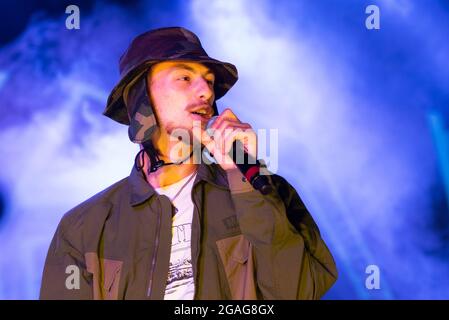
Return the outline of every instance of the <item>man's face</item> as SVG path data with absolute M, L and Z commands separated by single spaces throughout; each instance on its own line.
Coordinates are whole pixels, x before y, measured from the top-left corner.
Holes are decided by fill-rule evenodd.
M 212 105 L 215 97 L 213 88 L 215 77 L 211 70 L 204 65 L 196 62 L 174 61 L 168 62 L 161 62 L 154 65 L 149 72 L 147 81 L 153 107 L 155 111 L 160 129 L 170 134 L 176 129 L 185 129 L 191 134 L 194 121 L 200 122 L 203 129 L 213 114 Z

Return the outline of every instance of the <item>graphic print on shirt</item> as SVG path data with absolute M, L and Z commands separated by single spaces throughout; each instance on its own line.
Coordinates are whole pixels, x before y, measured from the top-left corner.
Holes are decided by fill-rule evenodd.
M 166 294 L 170 295 L 172 293 L 178 288 L 187 285 L 193 281 L 193 274 L 190 248 L 191 238 L 191 222 L 178 225 L 173 225 L 172 230 L 172 249 L 168 275 L 166 287 Z
M 191 255 L 191 233 L 194 205 L 191 198 L 192 188 L 196 174 L 195 172 L 189 176 L 171 185 L 155 189 L 159 194 L 167 196 L 171 200 L 174 207 L 178 209 L 176 213 L 172 218 L 172 241 L 169 266 L 165 291 L 164 300 L 191 300 L 194 298 L 195 288 Z

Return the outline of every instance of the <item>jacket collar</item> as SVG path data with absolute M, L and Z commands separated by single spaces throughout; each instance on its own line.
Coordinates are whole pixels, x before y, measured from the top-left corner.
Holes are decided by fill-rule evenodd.
M 151 198 L 156 192 L 152 186 L 145 179 L 143 171 L 138 171 L 134 165 L 129 177 L 130 189 L 130 205 L 135 206 L 140 204 Z M 209 165 L 203 162 L 198 167 L 197 176 L 194 182 L 194 187 L 202 181 L 207 182 L 221 189 L 229 189 L 226 173 L 219 165 L 212 163 Z

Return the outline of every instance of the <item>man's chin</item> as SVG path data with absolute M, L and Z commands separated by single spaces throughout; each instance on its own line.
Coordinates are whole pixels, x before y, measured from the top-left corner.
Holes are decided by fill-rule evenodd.
M 176 145 L 182 144 L 184 148 L 187 146 L 192 147 L 201 146 L 202 144 L 201 137 L 205 130 L 206 130 L 207 124 L 206 122 L 196 121 L 192 123 L 192 127 L 188 127 L 182 126 L 184 127 L 173 128 L 170 132 L 170 142 L 174 142 L 178 141 L 180 143 L 176 143 Z
M 181 162 L 186 163 L 186 161 L 186 160 L 191 159 L 187 163 L 189 163 L 192 161 L 191 157 L 196 158 L 202 151 L 203 146 L 200 142 L 196 141 L 192 143 L 184 142 L 185 141 L 180 141 L 174 145 L 171 149 L 169 154 L 170 162 L 177 163 Z

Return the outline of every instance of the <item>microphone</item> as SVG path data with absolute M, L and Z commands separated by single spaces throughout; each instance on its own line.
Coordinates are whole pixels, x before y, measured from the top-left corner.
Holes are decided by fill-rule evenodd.
M 259 191 L 264 195 L 271 193 L 273 189 L 266 175 L 260 175 L 260 167 L 261 165 L 259 161 L 247 153 L 244 149 L 241 141 L 237 140 L 233 142 L 233 146 L 229 154 L 232 159 L 241 172 L 254 188 Z M 212 136 L 211 127 L 218 117 L 219 116 L 213 116 L 208 122 L 206 128 L 206 132 Z M 243 161 L 237 156 L 243 154 Z

